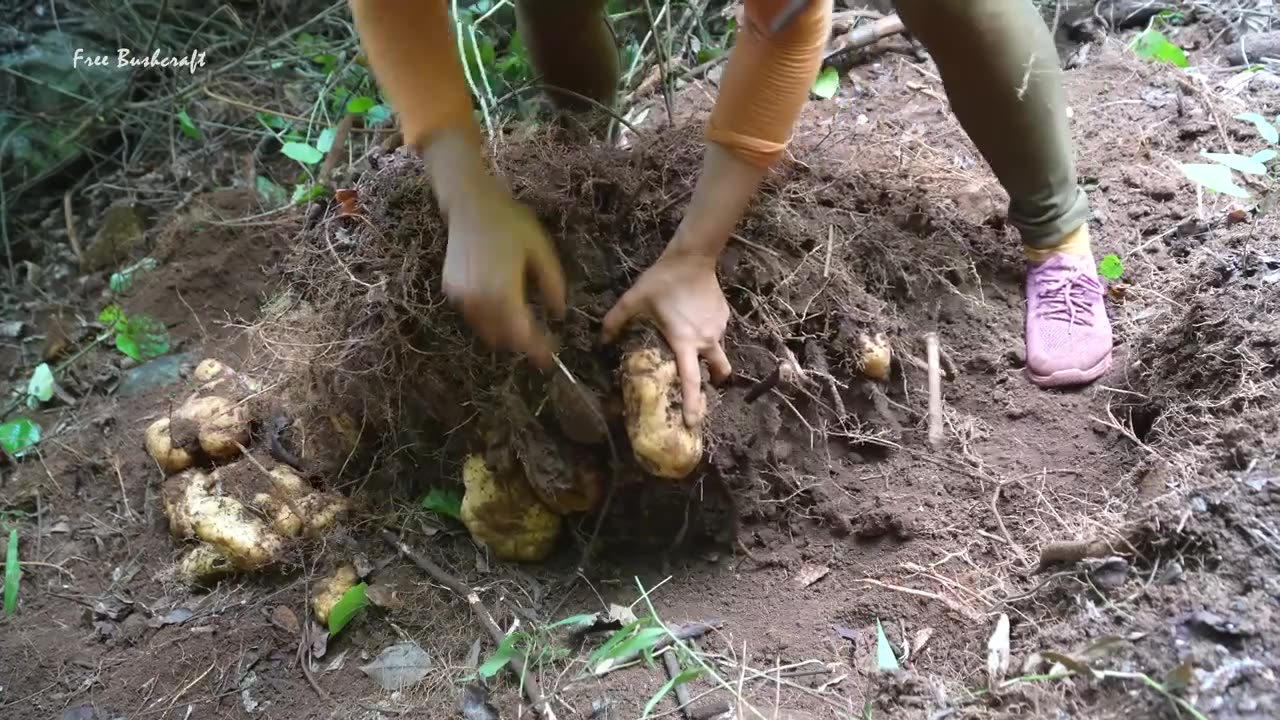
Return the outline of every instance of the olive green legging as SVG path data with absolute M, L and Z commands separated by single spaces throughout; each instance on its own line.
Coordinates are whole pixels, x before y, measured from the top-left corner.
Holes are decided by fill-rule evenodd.
M 1050 247 L 1088 219 L 1087 197 L 1078 185 L 1059 59 L 1048 28 L 1030 0 L 894 0 L 906 27 L 924 44 L 939 68 L 952 108 L 966 132 L 1010 196 L 1009 219 L 1031 247 Z M 613 99 L 619 72 L 615 44 L 602 12 L 605 0 L 516 0 L 518 27 L 545 85 L 565 88 L 607 104 Z M 581 108 L 581 101 L 564 95 L 551 98 L 559 107 Z

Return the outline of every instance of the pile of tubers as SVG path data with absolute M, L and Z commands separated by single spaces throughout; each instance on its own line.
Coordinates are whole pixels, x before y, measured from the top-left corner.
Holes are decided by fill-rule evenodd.
M 345 498 L 315 490 L 287 464 L 264 471 L 256 461 L 240 457 L 251 441 L 250 416 L 244 405 L 248 395 L 260 389 L 256 381 L 237 373 L 216 360 L 205 359 L 196 368 L 192 376 L 200 386 L 172 413 L 153 422 L 145 432 L 145 448 L 166 476 L 162 488 L 162 502 L 172 535 L 178 540 L 196 542 L 178 565 L 178 577 L 190 585 L 205 586 L 230 573 L 261 570 L 279 562 L 288 540 L 300 537 L 317 537 L 335 525 L 349 507 Z M 228 470 L 241 464 L 263 479 L 256 492 L 228 481 Z

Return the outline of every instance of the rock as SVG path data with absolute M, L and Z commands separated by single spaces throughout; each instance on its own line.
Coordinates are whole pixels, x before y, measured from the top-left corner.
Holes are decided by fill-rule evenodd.
M 192 356 L 188 352 L 156 358 L 125 371 L 117 389 L 117 395 L 124 398 L 139 396 L 153 389 L 175 384 L 182 379 L 181 372 L 184 365 L 190 363 Z

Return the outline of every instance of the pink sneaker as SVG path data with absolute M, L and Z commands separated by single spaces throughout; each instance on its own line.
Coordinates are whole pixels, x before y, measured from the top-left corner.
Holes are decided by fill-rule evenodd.
M 1098 277 L 1093 256 L 1083 257 L 1062 253 L 1042 262 L 1029 264 L 1026 279 L 1026 372 L 1032 383 L 1041 387 L 1052 387 L 1088 384 L 1108 372 L 1112 362 L 1112 329 L 1106 313 L 1103 285 Z

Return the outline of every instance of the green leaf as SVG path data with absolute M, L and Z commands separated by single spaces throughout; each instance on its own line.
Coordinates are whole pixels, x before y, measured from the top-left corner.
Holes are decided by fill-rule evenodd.
M 322 153 L 328 153 L 332 147 L 336 133 L 335 128 L 324 128 L 318 136 L 316 143 L 316 149 Z
M 11 616 L 16 613 L 21 572 L 18 549 L 19 536 L 17 529 L 11 529 L 9 534 L 6 561 L 4 587 L 4 601 L 5 613 Z
M 122 309 L 117 304 L 111 304 L 104 308 L 99 314 L 98 321 L 118 333 L 127 323 L 127 319 Z
M 275 114 L 263 112 L 257 112 L 256 117 L 262 125 L 271 130 L 283 130 L 288 127 L 288 123 L 282 118 Z
M 332 73 L 336 68 L 338 60 L 337 55 L 330 53 L 321 53 L 311 57 L 312 61 L 321 66 L 326 73 Z
M 1266 166 L 1252 158 L 1232 153 L 1214 153 L 1201 151 L 1201 155 L 1206 158 L 1217 162 L 1238 172 L 1255 175 L 1266 175 L 1267 171 Z
M 662 627 L 649 627 L 641 629 L 632 636 L 626 639 L 612 648 L 609 653 L 600 659 L 601 662 L 613 659 L 629 657 L 652 649 L 660 639 L 666 636 L 668 631 Z
M 1246 199 L 1250 197 L 1247 191 L 1236 184 L 1230 169 L 1223 165 L 1217 164 L 1201 164 L 1197 163 L 1187 164 L 1180 163 L 1179 166 L 1186 177 L 1201 186 L 1211 191 L 1239 198 Z
M 299 162 L 306 164 L 315 164 L 319 162 L 323 159 L 323 153 L 313 146 L 298 142 L 287 142 L 283 144 L 282 151 L 286 156 Z
M 52 398 L 54 389 L 54 377 L 52 371 L 47 363 L 42 363 L 36 367 L 28 384 L 27 392 L 28 398 L 28 406 L 34 408 L 40 403 L 47 402 Z
M 685 684 L 694 680 L 703 674 L 703 668 L 690 668 L 669 679 L 648 701 L 645 706 L 643 711 L 642 720 L 649 717 L 651 713 L 656 706 L 664 697 L 678 686 Z
M 1267 163 L 1276 158 L 1278 154 L 1276 150 L 1271 148 L 1267 148 L 1258 152 L 1251 156 L 1251 159 L 1259 163 Z
M 289 200 L 289 196 L 286 190 L 266 176 L 258 175 L 255 179 L 255 185 L 258 192 L 268 204 L 277 207 L 283 205 Z
M 461 521 L 461 508 L 463 497 L 461 493 L 453 489 L 432 488 L 423 499 L 420 505 L 424 510 Z
M 386 105 L 377 104 L 366 113 L 366 120 L 370 123 L 375 125 L 385 122 L 392 117 L 392 111 Z
M 876 656 L 878 669 L 883 672 L 888 671 L 898 671 L 900 667 L 894 651 L 885 633 L 882 624 L 878 618 L 876 622 L 877 636 Z
M 177 112 L 177 117 L 181 131 L 191 139 L 200 140 L 202 136 L 200 129 L 194 124 L 194 122 L 185 109 Z
M 127 293 L 132 286 L 138 272 L 154 270 L 158 265 L 158 261 L 154 258 L 148 257 L 111 275 L 109 285 L 112 292 L 117 295 Z
M 348 100 L 346 107 L 347 113 L 358 114 L 366 113 L 377 104 L 374 98 L 367 96 L 358 96 Z
M 838 71 L 833 67 L 827 67 L 822 70 L 813 84 L 811 90 L 812 94 L 822 99 L 829 99 L 835 95 L 839 88 L 840 80 Z
M 1106 279 L 1110 281 L 1114 281 L 1118 280 L 1123 276 L 1124 270 L 1124 266 L 1122 261 L 1115 253 L 1104 256 L 1100 261 L 1098 268 L 1099 274 Z
M 298 204 L 310 201 L 325 196 L 327 191 L 323 185 L 304 183 L 296 186 L 292 196 L 292 202 Z
M 477 672 L 484 678 L 491 678 L 504 668 L 516 654 L 516 643 L 525 636 L 521 633 L 511 633 L 505 637 L 491 657 L 479 667 Z
M 615 656 L 614 649 L 628 638 L 638 628 L 646 621 L 638 618 L 616 631 L 598 648 L 589 656 L 587 663 L 588 667 L 593 667 L 600 661 L 606 658 Z
M 598 616 L 593 613 L 586 613 L 567 617 L 548 626 L 547 630 L 557 629 L 563 627 L 569 626 L 582 627 L 588 627 L 596 622 Z
M 1140 57 L 1147 60 L 1163 62 L 1181 68 L 1189 67 L 1189 61 L 1184 51 L 1172 42 L 1162 33 L 1153 29 L 1148 29 L 1139 35 L 1135 40 L 1133 46 L 1135 53 Z
M 328 628 L 331 635 L 335 636 L 341 632 L 358 613 L 368 605 L 367 594 L 367 584 L 362 582 L 349 589 L 330 611 L 328 619 Z
M 13 420 L 0 424 L 0 448 L 14 457 L 20 457 L 31 447 L 38 443 L 41 438 L 41 426 L 30 419 L 20 417 Z
M 1267 142 L 1271 144 L 1276 144 L 1280 139 L 1280 133 L 1275 126 L 1260 114 L 1253 112 L 1246 112 L 1234 116 L 1234 119 L 1252 123 L 1255 127 L 1259 135 Z M 1280 122 L 1280 116 L 1276 119 Z
M 116 347 L 123 353 L 136 361 L 141 362 L 163 355 L 169 351 L 170 345 L 167 329 L 163 323 L 148 316 L 135 316 L 128 319 L 122 328 L 117 328 Z

